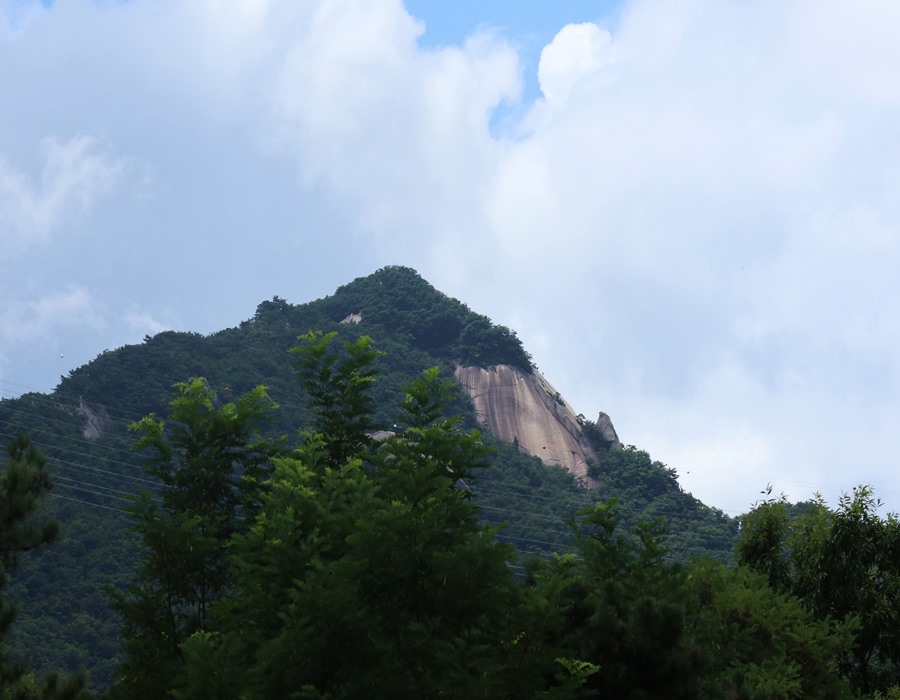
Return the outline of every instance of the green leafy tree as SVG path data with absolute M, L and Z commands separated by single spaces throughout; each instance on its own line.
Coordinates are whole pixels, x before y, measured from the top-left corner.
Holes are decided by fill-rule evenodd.
M 770 586 L 778 590 L 793 591 L 789 544 L 790 520 L 786 498 L 773 498 L 771 485 L 764 492 L 765 498 L 743 519 L 741 535 L 736 545 L 736 556 L 739 563 L 765 575 Z
M 900 523 L 894 515 L 879 516 L 880 505 L 869 487 L 861 486 L 841 498 L 836 509 L 832 512 L 819 497 L 803 515 L 790 520 L 784 500 L 767 499 L 747 515 L 737 553 L 739 562 L 765 574 L 776 589 L 798 596 L 818 619 L 831 619 L 853 630 L 852 643 L 838 657 L 841 670 L 861 692 L 883 691 L 900 681 L 900 630 L 896 623 L 900 616 Z
M 250 530 L 233 537 L 234 584 L 230 595 L 216 602 L 215 628 L 195 634 L 181 646 L 187 660 L 184 684 L 177 697 L 269 698 L 274 697 L 331 698 L 534 698 L 545 688 L 545 676 L 555 671 L 564 679 L 548 697 L 573 697 L 587 667 L 573 660 L 558 664 L 545 645 L 537 654 L 529 640 L 542 638 L 541 597 L 525 598 L 508 565 L 513 549 L 495 542 L 496 529 L 483 526 L 465 483 L 485 462 L 486 452 L 477 431 L 463 431 L 460 419 L 444 416 L 452 385 L 432 368 L 408 387 L 399 422 L 406 428 L 376 444 L 359 436 L 367 405 L 362 395 L 368 390 L 375 355 L 367 338 L 336 350 L 326 335 L 303 336 L 298 351 L 301 385 L 313 384 L 312 407 L 322 418 L 318 432 L 308 432 L 294 454 L 279 458 Z M 340 440 L 335 450 L 335 437 L 321 429 L 333 429 Z M 343 407 L 343 414 L 329 412 L 334 405 Z
M 53 541 L 57 537 L 59 530 L 57 523 L 36 518 L 35 513 L 43 496 L 52 488 L 52 481 L 46 467 L 46 456 L 21 433 L 9 443 L 6 463 L 0 475 L 0 590 L 7 581 L 7 573 L 18 565 L 21 554 Z M 16 615 L 16 608 L 4 598 L 0 596 L 0 697 L 4 700 L 68 700 L 82 696 L 86 681 L 83 673 L 67 679 L 53 672 L 42 680 L 11 658 L 5 640 Z
M 562 590 L 567 600 L 566 621 L 559 635 L 564 657 L 594 664 L 598 670 L 587 678 L 587 686 L 599 697 L 638 698 L 687 698 L 696 696 L 699 665 L 696 654 L 685 636 L 685 609 L 688 593 L 685 574 L 681 567 L 666 563 L 666 550 L 662 543 L 664 532 L 661 521 L 639 523 L 633 533 L 621 532 L 618 526 L 619 513 L 614 500 L 586 510 L 582 523 L 576 529 L 576 550 L 581 557 L 565 558 L 562 572 L 570 581 Z
M 666 541 L 670 557 L 684 563 L 695 557 L 710 554 L 724 563 L 731 563 L 737 535 L 737 523 L 720 511 L 707 507 L 690 494 L 682 491 L 675 470 L 652 458 L 647 452 L 630 445 L 622 448 L 610 446 L 604 443 L 595 424 L 584 421 L 585 433 L 592 441 L 599 459 L 590 462 L 590 474 L 599 482 L 596 491 L 602 499 L 616 498 L 621 521 L 625 529 L 633 528 L 640 522 L 664 516 L 670 536 Z
M 836 660 L 850 644 L 849 630 L 817 618 L 794 596 L 779 592 L 770 587 L 765 574 L 752 571 L 747 567 L 727 567 L 708 558 L 693 562 L 688 568 L 688 585 L 691 593 L 686 616 L 688 634 L 702 664 L 698 697 L 715 700 L 719 698 L 789 700 L 809 698 L 836 699 L 854 697 L 849 684 L 839 673 Z
M 371 433 L 374 429 L 372 417 L 373 405 L 370 391 L 377 374 L 375 360 L 383 354 L 373 349 L 371 337 L 363 336 L 354 342 L 344 344 L 342 351 L 336 351 L 332 344 L 337 336 L 336 332 L 326 333 L 311 331 L 299 337 L 300 344 L 290 351 L 296 356 L 296 376 L 311 401 L 315 416 L 314 428 L 323 442 L 333 465 L 340 465 L 370 446 L 372 442 Z
M 505 685 L 497 651 L 503 649 L 508 629 L 505 619 L 518 593 L 507 564 L 514 550 L 495 541 L 496 529 L 481 526 L 477 509 L 464 485 L 485 464 L 486 452 L 477 431 L 462 431 L 459 417 L 444 417 L 444 407 L 451 397 L 451 382 L 441 379 L 436 368 L 427 371 L 409 386 L 400 421 L 407 429 L 384 442 L 374 454 L 372 477 L 377 489 L 377 506 L 366 524 L 350 538 L 360 598 L 368 611 L 369 635 L 377 660 L 366 683 L 381 689 L 383 697 L 503 697 Z M 360 685 L 356 692 L 362 697 L 366 685 Z
M 33 515 L 43 495 L 52 488 L 52 480 L 46 468 L 46 457 L 25 435 L 20 434 L 9 443 L 7 450 L 7 462 L 0 478 L 0 547 L 0 561 L 5 569 L 14 568 L 18 563 L 20 554 L 55 540 L 59 532 L 58 524 L 51 521 L 34 520 Z
M 216 603 L 216 623 L 211 633 L 197 633 L 184 643 L 186 662 L 185 685 L 178 697 L 205 698 L 214 689 L 217 697 L 309 697 L 299 691 L 306 686 L 322 686 L 326 678 L 333 678 L 336 666 L 366 668 L 364 614 L 356 600 L 354 580 L 340 570 L 349 549 L 348 540 L 370 510 L 374 488 L 360 460 L 352 460 L 338 469 L 331 466 L 324 444 L 309 440 L 292 455 L 277 458 L 268 487 L 262 497 L 262 508 L 247 533 L 234 537 L 232 564 L 236 576 L 231 594 Z
M 177 384 L 168 423 L 149 415 L 131 427 L 140 436 L 135 447 L 148 453 L 145 471 L 159 479 L 163 487 L 159 498 L 145 491 L 134 507 L 135 529 L 140 536 L 145 555 L 137 580 L 124 591 L 111 590 L 112 605 L 122 618 L 126 655 L 116 693 L 127 698 L 162 698 L 174 686 L 183 662 L 180 644 L 192 634 L 207 629 L 210 604 L 229 586 L 231 577 L 226 554 L 228 541 L 246 517 L 255 512 L 259 502 L 258 485 L 267 476 L 274 445 L 257 435 L 273 405 L 262 386 L 231 402 L 218 407 L 216 393 L 200 378 Z
M 533 369 L 530 356 L 524 349 L 515 332 L 503 326 L 493 325 L 487 317 L 474 315 L 459 335 L 458 346 L 460 360 L 465 364 L 485 366 L 500 364 L 508 364 L 516 367 L 527 373 L 531 373 Z

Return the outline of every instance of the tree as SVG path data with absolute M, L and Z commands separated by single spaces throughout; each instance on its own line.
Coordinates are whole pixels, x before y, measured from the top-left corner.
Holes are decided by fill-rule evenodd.
M 567 601 L 566 622 L 562 629 L 560 642 L 566 657 L 594 664 L 598 670 L 587 678 L 587 686 L 599 697 L 642 698 L 695 698 L 699 667 L 696 655 L 685 637 L 685 607 L 688 596 L 685 573 L 679 566 L 665 563 L 666 550 L 662 543 L 664 532 L 661 521 L 640 522 L 632 534 L 620 532 L 618 528 L 618 509 L 614 499 L 585 511 L 582 524 L 571 524 L 576 531 L 576 550 L 581 558 L 567 557 L 562 573 L 570 578 L 562 591 Z
M 273 405 L 262 386 L 220 407 L 216 395 L 201 377 L 177 384 L 168 423 L 149 415 L 130 427 L 140 435 L 134 448 L 148 451 L 145 472 L 160 479 L 162 489 L 159 497 L 145 491 L 133 508 L 136 531 L 140 534 L 145 555 L 137 580 L 124 592 L 111 590 L 111 605 L 122 617 L 126 655 L 116 692 L 125 697 L 160 698 L 175 686 L 182 664 L 181 643 L 195 632 L 207 629 L 210 604 L 231 584 L 226 552 L 231 537 L 259 506 L 259 485 L 267 476 L 275 445 L 259 437 L 259 431 Z
M 20 554 L 55 540 L 59 532 L 58 524 L 51 521 L 35 521 L 32 517 L 43 495 L 52 488 L 52 481 L 46 467 L 46 456 L 23 434 L 18 434 L 7 447 L 7 462 L 0 478 L 0 560 L 4 570 L 17 567 Z
M 721 698 L 762 698 L 774 700 L 801 700 L 807 698 L 836 699 L 854 697 L 849 684 L 839 673 L 836 660 L 849 644 L 847 630 L 835 626 L 828 620 L 817 619 L 797 597 L 770 588 L 765 574 L 752 571 L 747 567 L 727 567 L 708 558 L 693 562 L 688 568 L 688 585 L 691 595 L 688 603 L 686 621 L 691 644 L 697 651 L 701 665 L 699 697 L 714 700 Z
M 477 430 L 463 431 L 459 417 L 445 417 L 444 409 L 451 396 L 452 382 L 442 379 L 434 367 L 408 386 L 400 423 L 407 426 L 403 432 L 385 441 L 374 453 L 372 478 L 377 490 L 376 506 L 366 523 L 350 539 L 360 598 L 368 612 L 369 634 L 376 660 L 366 682 L 381 691 L 382 697 L 503 697 L 507 686 L 503 679 L 503 651 L 510 640 L 507 616 L 519 594 L 507 564 L 513 553 L 512 547 L 495 542 L 496 529 L 480 524 L 479 511 L 463 484 L 486 464 L 486 452 Z M 359 685 L 357 692 L 362 696 L 366 685 Z
M 793 519 L 788 518 L 785 499 L 763 501 L 747 516 L 737 551 L 739 562 L 766 575 L 777 590 L 796 595 L 818 619 L 835 621 L 853 631 L 852 642 L 837 658 L 841 669 L 859 691 L 885 690 L 900 681 L 900 630 L 895 622 L 900 618 L 900 523 L 892 513 L 882 518 L 878 513 L 881 505 L 868 486 L 859 486 L 840 498 L 837 509 L 830 511 L 819 496 L 805 514 Z
M 743 519 L 741 535 L 735 547 L 737 561 L 755 571 L 764 574 L 772 588 L 788 592 L 792 591 L 789 544 L 788 540 L 790 524 L 788 505 L 784 496 L 777 499 L 771 496 L 772 489 L 770 485 L 764 493 L 766 497 Z
M 536 656 L 522 646 L 525 636 L 517 624 L 524 599 L 508 565 L 513 549 L 495 542 L 496 528 L 485 528 L 463 482 L 484 463 L 485 451 L 477 431 L 462 431 L 460 420 L 444 414 L 452 383 L 441 379 L 437 369 L 428 370 L 407 388 L 401 432 L 378 443 L 361 439 L 358 427 L 365 424 L 366 397 L 375 357 L 367 338 L 336 350 L 328 345 L 335 336 L 303 336 L 299 350 L 302 384 L 312 383 L 311 399 L 326 431 L 307 433 L 295 453 L 279 458 L 250 529 L 232 537 L 234 580 L 231 595 L 216 602 L 214 629 L 197 633 L 182 645 L 187 661 L 186 684 L 176 695 L 185 698 L 207 697 L 212 690 L 226 698 L 373 698 L 527 698 L 541 691 L 545 669 L 527 666 Z
M 485 366 L 500 364 L 509 364 L 528 374 L 533 371 L 531 357 L 524 349 L 515 332 L 503 326 L 493 325 L 486 316 L 474 315 L 459 335 L 457 349 L 463 364 Z
M 36 519 L 35 514 L 42 498 L 52 487 L 52 481 L 46 467 L 46 456 L 21 433 L 9 443 L 7 461 L 0 476 L 0 590 L 7 581 L 7 572 L 17 567 L 21 554 L 53 541 L 59 533 L 58 523 Z M 0 643 L 0 697 L 19 700 L 67 700 L 80 697 L 86 684 L 83 673 L 67 679 L 51 672 L 43 681 L 11 659 L 5 643 Z M 4 639 L 15 618 L 16 608 L 0 596 L 0 640 Z
M 297 338 L 301 343 L 290 351 L 296 356 L 296 374 L 301 386 L 310 398 L 316 418 L 314 428 L 324 443 L 332 465 L 339 466 L 372 444 L 371 431 L 375 429 L 372 420 L 373 405 L 370 391 L 378 371 L 374 361 L 383 354 L 373 349 L 371 337 L 363 336 L 354 342 L 344 344 L 342 351 L 335 351 L 332 344 L 338 333 L 334 332 L 324 334 L 320 331 L 311 331 Z

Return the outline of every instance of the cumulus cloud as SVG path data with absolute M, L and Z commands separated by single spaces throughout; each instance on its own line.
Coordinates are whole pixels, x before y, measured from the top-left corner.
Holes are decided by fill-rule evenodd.
M 513 47 L 495 36 L 480 33 L 461 46 L 422 52 L 416 42 L 424 28 L 395 1 L 321 3 L 306 26 L 299 26 L 279 65 L 271 101 L 278 147 L 296 155 L 305 182 L 325 184 L 332 195 L 359 208 L 359 227 L 396 243 L 397 234 L 427 226 L 433 230 L 470 207 L 475 191 L 488 180 L 497 148 L 488 131 L 492 111 L 501 101 L 517 99 L 521 89 L 520 67 Z
M 770 3 L 628 2 L 615 30 L 588 23 L 564 26 L 542 53 L 537 75 L 544 95 L 513 139 L 490 135 L 490 110 L 518 94 L 517 57 L 497 36 L 480 35 L 459 48 L 424 53 L 415 44 L 421 27 L 395 6 L 339 4 L 318 9 L 304 34 L 285 53 L 273 95 L 280 139 L 298 154 L 302 175 L 358 208 L 361 228 L 385 234 L 437 283 L 517 327 L 551 377 L 589 414 L 593 405 L 621 417 L 620 433 L 683 470 L 694 467 L 765 483 L 790 463 L 797 483 L 832 482 L 817 465 L 829 455 L 853 460 L 851 445 L 869 436 L 873 415 L 851 423 L 839 448 L 798 450 L 791 443 L 815 444 L 838 400 L 882 416 L 890 404 L 862 406 L 861 399 L 895 373 L 895 328 L 879 298 L 900 291 L 891 272 L 900 260 L 894 210 L 898 135 L 890 88 L 854 90 L 850 79 L 829 88 L 824 76 L 837 70 L 827 37 L 840 26 L 842 12 L 798 2 L 787 8 Z M 878 39 L 891 11 L 884 7 L 851 27 L 839 75 L 882 74 L 897 65 L 893 44 Z M 745 484 L 701 482 L 704 499 L 750 506 Z M 880 49 L 868 51 L 858 39 L 871 30 Z
M 577 84 L 579 100 L 530 122 L 524 138 L 507 149 L 486 202 L 494 238 L 521 274 L 547 281 L 532 299 L 551 324 L 521 333 L 549 339 L 546 352 L 563 375 L 554 382 L 578 405 L 604 402 L 625 439 L 671 460 L 684 473 L 694 464 L 729 479 L 695 481 L 700 496 L 736 509 L 746 484 L 727 483 L 730 478 L 754 478 L 761 484 L 795 474 L 790 496 L 809 496 L 808 484 L 841 482 L 829 465 L 856 463 L 863 451 L 874 456 L 853 479 L 883 479 L 886 473 L 875 456 L 890 454 L 891 430 L 878 428 L 898 407 L 888 395 L 898 388 L 897 325 L 886 301 L 900 293 L 895 271 L 900 263 L 900 232 L 897 215 L 900 120 L 887 82 L 865 80 L 859 88 L 849 76 L 878 76 L 900 68 L 896 45 L 883 39 L 883 25 L 893 17 L 892 3 L 873 3 L 844 26 L 845 14 L 835 5 L 629 2 L 606 50 L 616 57 L 614 82 L 597 80 Z M 563 297 L 554 285 L 583 310 L 578 324 L 551 312 Z M 574 44 L 569 26 L 545 50 L 546 60 Z M 571 326 L 589 342 L 582 350 L 568 340 Z M 574 88 L 543 81 L 551 98 Z M 830 37 L 848 49 L 836 55 Z M 579 65 L 560 75 L 581 76 Z M 839 439 L 827 426 L 840 423 Z M 869 35 L 877 48 L 863 47 Z
M 605 66 L 616 63 L 610 32 L 592 23 L 566 25 L 541 52 L 538 68 L 538 78 L 541 90 L 547 101 L 554 105 L 563 105 L 577 84 L 595 75 Z
M 32 242 L 45 240 L 63 216 L 83 214 L 101 197 L 109 193 L 123 170 L 123 159 L 112 156 L 98 139 L 83 134 L 64 140 L 50 136 L 41 142 L 39 150 L 40 170 L 39 178 L 32 178 L 0 157 L 0 239 L 6 254 Z

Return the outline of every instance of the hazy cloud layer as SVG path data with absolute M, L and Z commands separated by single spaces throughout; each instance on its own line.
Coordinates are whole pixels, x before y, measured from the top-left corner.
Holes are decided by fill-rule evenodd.
M 0 237 L 4 258 L 29 243 L 43 241 L 63 216 L 73 217 L 86 213 L 95 200 L 109 193 L 123 168 L 123 162 L 105 153 L 96 139 L 82 135 L 62 141 L 54 136 L 43 139 L 38 149 L 40 170 L 35 179 L 17 169 L 0 157 Z
M 208 331 L 235 324 L 273 293 L 301 303 L 387 263 L 410 264 L 441 289 L 517 330 L 548 379 L 586 416 L 607 410 L 623 438 L 677 468 L 688 491 L 728 510 L 745 510 L 768 481 L 799 499 L 820 487 L 829 498 L 859 481 L 873 482 L 892 507 L 900 508 L 900 487 L 891 458 L 898 413 L 898 321 L 891 302 L 900 292 L 900 67 L 900 6 L 891 0 L 860 3 L 785 1 L 637 0 L 625 3 L 610 22 L 591 17 L 559 29 L 536 63 L 542 98 L 522 105 L 523 61 L 516 38 L 475 30 L 463 45 L 423 50 L 429 27 L 394 1 L 149 3 L 8 5 L 0 43 L 0 89 L 12 98 L 0 109 L 9 128 L 0 132 L 0 210 L 4 300 L 0 306 L 0 380 L 47 390 L 56 378 L 59 352 L 42 364 L 42 352 L 61 343 L 81 362 L 105 348 L 169 327 Z M 73 327 L 38 305 L 75 289 L 86 295 Z M 10 328 L 34 320 L 27 352 Z
M 104 325 L 95 308 L 96 303 L 86 289 L 78 287 L 72 287 L 63 292 L 52 293 L 34 300 L 23 301 L 9 305 L 0 316 L 0 327 L 5 335 L 20 340 L 30 340 L 43 337 L 52 329 L 58 326 L 69 326 L 84 325 L 96 330 Z

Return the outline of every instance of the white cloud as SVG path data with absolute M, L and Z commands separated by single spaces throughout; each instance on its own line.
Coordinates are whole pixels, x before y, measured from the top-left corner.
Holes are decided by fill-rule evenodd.
M 7 255 L 31 242 L 44 240 L 64 216 L 85 214 L 97 199 L 109 193 L 123 170 L 124 161 L 109 154 L 98 139 L 81 134 L 64 141 L 52 136 L 42 140 L 39 151 L 41 167 L 39 178 L 31 178 L 0 157 L 0 240 Z
M 84 344 L 73 339 L 80 335 L 92 336 L 103 332 L 106 327 L 100 304 L 87 288 L 72 285 L 63 291 L 48 292 L 31 298 L 4 288 L 0 309 L 0 397 L 47 389 L 35 385 L 30 369 L 37 368 L 55 380 L 75 363 L 84 364 L 91 356 L 79 356 L 78 352 L 66 357 L 67 350 Z
M 616 63 L 610 32 L 592 23 L 566 25 L 541 52 L 538 70 L 538 78 L 541 90 L 548 102 L 556 106 L 564 105 L 576 84 L 594 76 L 605 66 Z
M 334 197 L 359 207 L 362 230 L 387 236 L 446 225 L 472 203 L 478 186 L 487 183 L 497 148 L 488 131 L 491 110 L 503 100 L 517 99 L 521 88 L 518 61 L 512 47 L 490 35 L 473 36 L 462 48 L 450 47 L 423 53 L 415 43 L 423 28 L 396 2 L 339 2 L 321 4 L 308 26 L 302 27 L 284 54 L 273 96 L 274 113 L 282 145 L 296 154 L 306 183 L 324 182 Z
M 20 341 L 32 341 L 44 339 L 58 327 L 81 327 L 95 331 L 103 328 L 106 324 L 98 308 L 98 304 L 89 291 L 83 287 L 73 286 L 63 292 L 54 292 L 35 299 L 17 299 L 11 295 L 6 297 L 0 310 L 0 335 Z
M 896 78 L 900 57 L 900 46 L 896 39 L 896 28 L 900 23 L 900 5 L 889 0 L 865 2 L 853 7 L 851 11 L 840 1 L 811 2 L 807 0 L 796 4 L 788 14 L 787 31 L 791 33 L 786 54 L 788 66 L 810 88 L 816 90 L 824 100 L 861 101 L 865 104 L 896 108 L 900 107 L 900 82 Z
M 850 77 L 900 71 L 900 55 L 882 36 L 893 9 L 877 3 L 848 22 L 851 38 L 839 36 L 845 11 L 806 3 L 637 2 L 627 5 L 608 51 L 616 56 L 614 81 L 589 79 L 577 84 L 578 97 L 551 113 L 538 103 L 521 140 L 507 145 L 485 203 L 501 259 L 514 262 L 515 274 L 539 284 L 511 284 L 518 298 L 496 305 L 504 309 L 532 306 L 531 321 L 520 326 L 520 335 L 546 343 L 537 361 L 568 398 L 588 415 L 592 404 L 610 412 L 621 435 L 684 471 L 730 474 L 757 480 L 759 488 L 781 479 L 792 497 L 805 498 L 815 489 L 808 484 L 888 479 L 876 455 L 890 459 L 893 429 L 882 418 L 897 413 L 900 335 L 889 300 L 900 294 L 900 226 L 897 169 L 900 158 L 900 116 L 888 89 L 854 88 Z M 698 479 L 696 495 L 734 510 L 750 506 L 745 483 Z M 834 466 L 854 464 L 866 455 L 865 467 L 842 478 Z M 838 45 L 854 44 L 836 58 L 828 38 L 835 31 Z M 562 31 L 544 53 L 567 46 Z M 878 49 L 862 48 L 869 33 Z
M 167 330 L 171 330 L 171 326 L 154 318 L 150 312 L 133 308 L 128 311 L 124 318 L 124 322 L 127 328 L 131 331 L 131 335 L 136 336 L 153 335 Z

